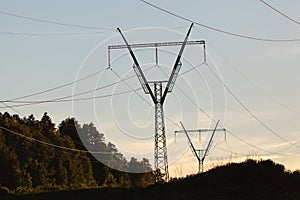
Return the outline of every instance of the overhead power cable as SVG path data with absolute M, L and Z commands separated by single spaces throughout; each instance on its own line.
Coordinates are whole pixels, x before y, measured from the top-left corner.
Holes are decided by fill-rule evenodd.
M 26 116 L 22 114 L 22 113 L 15 109 L 13 108 L 15 107 L 10 106 L 3 102 L 0 102 L 2 104 L 6 107 L 10 109 L 15 112 L 24 117 L 26 117 Z M 1 108 L 3 108 L 2 106 Z
M 10 105 L 10 106 L 6 104 L 5 107 L 7 107 L 11 108 L 11 109 L 15 107 L 22 107 L 30 105 L 42 104 L 47 103 L 53 103 L 66 102 L 70 102 L 81 101 L 90 100 L 101 99 L 114 96 L 117 96 L 134 92 L 142 89 L 140 86 L 139 88 L 138 88 L 131 90 L 123 91 L 121 92 L 108 94 L 95 96 L 91 97 L 81 98 L 72 99 L 74 98 L 64 99 L 54 99 L 50 100 L 32 101 L 17 101 L 21 104 L 14 105 Z M 4 102 L 0 102 L 0 103 L 4 104 Z M 4 107 L 0 107 L 0 108 L 4 108 Z
M 108 68 L 104 69 L 84 77 L 75 81 L 71 82 L 52 88 L 31 94 L 22 96 L 7 100 L 4 100 L 0 101 L 0 103 L 19 103 L 14 105 L 9 105 L 10 108 L 17 107 L 22 107 L 36 104 L 51 103 L 63 102 L 80 101 L 87 100 L 104 98 L 107 97 L 120 95 L 140 90 L 142 88 L 137 88 L 117 93 L 101 95 L 91 97 L 81 98 L 75 98 L 73 97 L 79 96 L 93 92 L 113 86 L 119 83 L 120 81 L 113 82 L 103 86 L 93 89 L 79 93 L 62 97 L 52 99 L 44 100 L 18 100 L 21 99 L 36 96 L 40 94 L 42 94 L 62 88 L 84 80 L 100 73 L 103 73 Z M 206 63 L 200 63 L 200 64 L 196 66 L 181 73 L 180 76 L 190 72 L 201 66 L 202 66 Z M 134 73 L 133 75 L 126 77 L 128 78 L 121 79 L 121 81 L 129 80 L 130 79 L 134 77 L 135 77 Z M 151 69 L 155 67 L 156 66 L 152 66 L 146 69 L 145 70 L 145 71 L 149 71 Z M 4 107 L 0 107 L 0 108 L 4 108 L 9 106 L 7 105 Z
M 272 101 L 276 104 L 277 104 L 283 108 L 299 115 L 300 115 L 300 112 L 297 112 L 297 111 L 290 108 L 290 107 L 283 103 L 279 101 L 274 97 L 268 93 L 261 87 L 258 85 L 253 81 L 246 75 L 236 66 L 223 55 L 212 43 L 213 42 L 207 42 L 211 48 L 215 50 L 216 52 L 228 65 L 230 67 L 245 80 L 251 85 L 255 88 L 263 95 L 271 101 Z M 206 37 L 197 29 L 199 28 L 194 29 L 203 37 Z
M 138 0 L 141 1 L 143 3 L 148 5 L 159 10 L 175 17 L 189 22 L 214 31 L 228 35 L 245 39 L 268 42 L 300 42 L 300 39 L 273 39 L 256 37 L 254 36 L 244 35 L 237 33 L 231 32 L 217 28 L 195 21 L 183 16 L 170 11 L 166 9 L 160 7 L 154 4 L 148 2 L 144 0 Z
M 280 152 L 282 151 L 275 152 L 264 149 L 253 144 L 244 139 L 243 139 L 233 132 L 233 131 L 226 129 L 227 134 L 228 133 L 238 140 L 248 145 L 249 146 L 254 147 L 252 148 L 265 152 L 270 154 L 268 155 L 284 155 L 284 154 Z
M 31 17 L 17 14 L 11 13 L 4 11 L 0 10 L 0 14 L 6 15 L 18 18 L 26 19 L 27 20 L 40 22 L 45 23 L 58 25 L 62 26 L 71 27 L 81 28 L 88 29 L 93 29 L 113 31 L 114 29 L 105 28 L 99 27 L 90 26 L 80 25 L 75 24 L 65 23 L 54 21 L 47 20 Z
M 226 127 L 226 132 L 228 133 L 241 142 L 248 145 L 249 146 L 253 148 L 270 154 L 271 155 L 277 154 L 278 155 L 283 155 L 282 153 L 269 151 L 259 147 L 243 139 L 238 136 L 233 131 L 229 130 Z M 194 101 L 177 85 L 178 86 L 174 86 L 179 89 L 179 90 L 194 106 L 200 111 L 204 114 L 210 119 L 215 122 L 216 122 L 216 120 L 206 112 Z M 162 72 L 166 75 L 166 72 L 164 71 L 160 68 Z M 193 68 L 195 68 L 194 66 Z
M 134 92 L 141 98 L 144 100 L 142 101 L 145 101 L 148 105 L 152 106 L 147 100 L 138 93 L 136 91 L 131 85 L 126 82 L 127 81 L 123 79 L 116 71 L 111 68 L 109 69 L 124 83 Z
M 93 35 L 97 35 L 105 33 L 114 32 L 112 31 L 100 31 L 98 32 L 87 32 L 69 33 L 36 33 L 18 32 L 0 32 L 0 35 L 6 35 L 23 36 L 31 36 L 29 37 L 36 36 L 59 36 L 63 37 L 68 36 L 82 36 Z
M 56 148 L 66 150 L 78 152 L 82 153 L 86 153 L 103 154 L 113 154 L 113 152 L 109 152 L 91 151 L 76 149 L 59 145 L 58 145 L 51 143 L 36 139 L 32 137 L 27 136 L 21 133 L 11 130 L 0 125 L 0 129 L 7 131 L 13 134 L 24 138 L 30 141 L 39 143 L 40 144 Z
M 270 155 L 279 154 L 283 154 L 269 151 L 256 146 L 239 137 L 231 131 L 227 129 L 226 129 L 228 133 L 240 141 L 258 150 L 269 153 Z M 83 152 L 87 152 L 82 150 L 66 148 L 64 147 L 52 144 L 47 144 L 43 141 L 38 141 L 34 139 L 33 140 L 35 141 L 46 145 L 51 146 L 64 150 L 71 150 Z M 13 108 L 14 106 L 9 106 L 6 104 L 2 102 L 0 102 L 10 109 L 24 116 L 26 115 L 24 115 Z M 129 92 L 136 92 L 142 88 L 133 89 L 129 84 L 128 86 L 133 90 L 122 92 L 119 93 L 122 94 Z M 166 116 L 165 116 L 167 120 L 171 122 L 173 124 L 178 127 L 180 127 L 179 125 L 172 120 Z M 193 104 L 199 108 L 201 112 L 205 112 L 190 98 L 188 98 Z M 32 140 L 32 138 L 25 136 L 19 133 L 14 132 L 14 134 L 24 137 L 27 139 Z M 211 116 L 206 113 L 205 113 L 208 117 L 214 121 L 215 121 Z M 80 100 L 82 100 L 96 98 L 98 97 L 93 97 L 91 98 L 85 98 Z M 184 74 L 191 71 L 192 70 L 186 70 L 188 71 L 181 73 Z M 119 95 L 116 93 L 112 94 L 107 96 Z M 126 82 L 126 79 L 122 79 L 121 81 Z M 142 99 L 146 102 L 147 102 L 144 98 Z M 106 95 L 101 96 L 104 97 L 106 97 Z M 0 128 L 6 128 L 0 126 Z M 119 76 L 117 73 L 116 75 L 119 77 Z
M 256 149 L 270 154 L 271 155 L 275 154 L 279 155 L 283 155 L 282 153 L 269 151 L 270 150 L 266 150 L 255 145 L 250 143 L 247 141 L 237 136 L 233 131 L 226 129 L 227 132 L 238 140 Z M 174 86 L 179 89 L 179 90 L 184 96 L 185 97 L 200 111 L 204 114 L 210 119 L 215 122 L 217 121 L 214 119 L 206 112 L 194 101 L 177 85 L 178 86 Z M 166 74 L 166 72 L 162 69 L 160 67 L 160 69 L 165 76 Z M 292 143 L 291 142 L 286 140 L 286 142 L 292 145 Z M 194 69 L 196 69 L 196 67 L 191 68 Z M 190 71 L 191 70 L 187 70 L 186 72 Z M 179 74 L 182 75 L 183 73 Z M 222 80 L 220 79 L 219 79 L 220 81 Z M 207 64 L 206 62 L 205 64 Z
M 294 23 L 297 23 L 295 24 L 300 25 L 300 22 L 299 22 L 296 20 L 290 17 L 284 13 L 280 11 L 268 3 L 263 0 L 260 0 L 260 2 L 261 2 L 270 8 L 274 11 L 278 13 L 282 16 L 291 21 Z
M 104 69 L 95 72 L 79 79 L 71 82 L 60 85 L 55 87 L 30 94 L 18 97 L 13 98 L 6 100 L 0 100 L 0 104 L 1 102 L 14 103 L 19 103 L 16 100 L 22 99 L 35 96 L 53 91 L 69 86 L 75 83 L 77 83 L 92 77 L 101 73 L 102 73 L 101 77 L 102 75 L 103 77 L 103 73 L 109 69 L 107 66 L 103 66 L 105 67 L 99 67 Z M 76 94 L 58 98 L 52 99 L 49 101 L 56 101 L 58 100 L 70 98 L 97 91 L 98 90 L 112 86 L 120 82 L 118 81 L 100 87 Z M 146 71 L 150 70 L 156 66 L 152 66 L 144 70 Z M 130 76 L 126 78 L 126 80 L 135 77 L 134 73 L 133 75 Z M 112 64 L 116 61 L 114 61 L 110 63 Z M 47 101 L 45 100 L 40 100 L 43 101 Z
M 53 36 L 57 37 L 61 37 L 80 36 L 86 36 L 97 35 L 107 33 L 112 33 L 116 31 L 114 30 L 106 30 L 108 31 L 103 30 L 105 31 L 86 32 L 71 32 L 63 33 L 65 32 L 59 33 L 61 32 L 55 33 L 44 33 L 26 32 L 14 32 L 8 31 L 4 32 L 0 32 L 0 35 L 6 35 L 19 36 L 38 37 L 53 37 Z M 154 28 L 152 29 L 137 29 L 131 30 L 129 31 L 134 31 L 136 32 L 141 31 L 145 31 L 147 32 L 165 30 L 161 28 Z M 164 29 L 172 29 L 170 30 L 186 28 L 186 26 L 180 26 L 175 27 L 167 27 Z
M 28 95 L 26 95 L 19 97 L 3 101 L 0 101 L 1 102 L 11 102 L 17 100 L 26 98 L 35 96 L 49 92 L 65 87 L 84 80 L 92 77 L 101 73 L 105 71 L 107 69 L 104 69 L 100 70 L 94 73 L 79 79 L 65 84 L 63 84 L 59 86 L 54 87 L 49 89 L 38 92 L 33 93 Z
M 198 109 L 210 119 L 212 119 L 212 117 L 205 111 L 200 107 L 198 105 L 195 101 L 192 100 L 186 92 L 177 85 L 175 85 L 175 89 L 176 88 L 182 93 L 184 97 L 188 99 L 195 107 L 198 107 Z M 159 68 L 162 73 L 167 77 L 169 76 L 167 74 L 161 67 Z M 185 72 L 191 72 L 189 71 L 194 70 L 197 68 L 193 66 L 194 67 L 190 69 Z M 186 73 L 181 73 L 178 75 L 182 75 Z M 201 63 L 201 65 L 199 66 L 201 66 L 205 63 Z
M 241 102 L 241 101 L 229 88 L 220 78 L 210 67 L 207 63 L 208 68 L 211 72 L 223 86 L 229 93 L 242 107 L 243 108 L 260 124 L 266 129 L 274 135 L 293 146 L 300 148 L 300 147 L 296 145 L 296 144 L 289 141 L 283 137 L 281 136 L 266 124 L 255 115 L 245 104 Z
M 274 152 L 267 150 L 266 150 L 255 145 L 250 143 L 247 141 L 239 137 L 233 132 L 227 129 L 226 129 L 228 133 L 240 141 L 256 149 L 270 154 L 271 155 L 275 155 L 273 154 L 280 155 L 285 155 L 282 153 L 278 152 Z M 213 121 L 216 122 L 209 114 L 199 107 L 199 105 L 192 100 L 179 86 L 174 86 L 176 87 L 180 90 L 181 94 L 182 92 L 186 98 L 203 113 L 209 118 Z M 206 64 L 208 63 L 202 63 L 197 66 L 192 66 L 194 67 L 190 69 L 185 71 L 185 72 L 179 74 L 179 76 L 180 76 L 189 72 L 192 70 L 194 70 L 198 67 L 203 65 L 204 64 L 208 65 Z M 286 141 L 283 137 L 282 139 L 283 139 L 288 143 L 292 145 L 294 144 L 287 140 Z M 149 104 L 144 98 L 139 95 L 145 102 Z M 164 74 L 166 75 L 166 72 L 159 68 L 163 73 Z M 127 82 L 126 84 L 131 88 L 132 88 Z M 223 81 L 218 77 L 221 82 L 223 83 Z M 117 73 L 116 75 L 120 78 L 121 78 Z M 172 122 L 173 121 L 167 118 L 168 120 Z M 123 80 L 121 79 L 121 81 L 125 81 Z
M 14 105 L 10 105 L 11 109 L 13 107 L 20 107 L 37 104 L 57 102 L 61 102 L 78 101 L 94 99 L 101 98 L 128 93 L 139 90 L 141 88 L 137 88 L 132 90 L 120 92 L 119 93 L 109 94 L 91 97 L 76 99 L 74 99 L 74 97 L 79 96 L 93 92 L 107 88 L 108 88 L 115 85 L 119 83 L 121 81 L 116 81 L 106 85 L 93 89 L 79 93 L 62 97 L 58 98 L 51 99 L 45 100 L 31 101 L 27 101 L 21 100 L 23 101 L 17 100 L 19 99 L 31 96 L 34 96 L 38 94 L 45 93 L 51 90 L 52 91 L 56 89 L 61 88 L 67 85 L 73 84 L 73 82 L 69 83 L 53 88 L 29 95 L 24 96 L 12 99 L 13 100 L 8 100 L 0 101 L 0 103 L 19 103 L 21 104 Z M 136 76 L 132 75 L 128 77 L 123 79 L 124 82 L 124 80 L 128 80 Z M 90 75 L 82 78 L 81 80 L 88 78 L 97 73 L 98 72 L 95 73 Z M 148 68 L 144 71 L 148 71 L 156 66 L 152 66 Z M 4 108 L 5 107 L 0 107 L 0 108 Z M 107 70 L 107 69 L 108 68 L 104 69 Z
M 146 103 L 152 107 L 153 109 L 153 105 L 148 102 L 145 98 L 138 93 L 137 94 L 137 90 L 133 88 L 130 84 L 128 84 L 126 80 L 128 79 L 123 79 L 114 69 L 110 68 L 111 71 L 125 84 L 138 96 Z M 169 118 L 165 115 L 166 119 L 172 123 L 174 125 L 178 127 L 179 127 L 181 126 Z M 153 67 L 155 67 L 154 65 Z

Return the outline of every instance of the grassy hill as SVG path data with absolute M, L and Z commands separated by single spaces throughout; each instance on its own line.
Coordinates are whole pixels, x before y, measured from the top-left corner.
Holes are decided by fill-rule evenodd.
M 290 172 L 285 171 L 284 166 L 277 164 L 270 160 L 261 161 L 247 160 L 242 163 L 232 163 L 212 169 L 205 173 L 191 176 L 181 179 L 175 179 L 168 183 L 152 185 L 146 188 L 131 189 L 119 188 L 112 188 L 92 189 L 65 191 L 23 195 L 18 195 L 4 196 L 0 199 L 10 200 L 11 199 L 49 199 L 64 200 L 69 199 L 71 200 L 80 199 L 141 199 L 145 200 L 152 199 L 300 199 L 300 171 Z

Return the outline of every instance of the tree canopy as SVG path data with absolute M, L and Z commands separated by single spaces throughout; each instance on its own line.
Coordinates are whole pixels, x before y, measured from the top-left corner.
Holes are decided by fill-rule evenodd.
M 68 118 L 64 120 L 57 127 L 46 111 L 39 121 L 32 115 L 22 118 L 17 115 L 11 115 L 6 112 L 0 115 L 0 125 L 6 129 L 0 129 L 0 187 L 8 191 L 13 191 L 19 193 L 37 191 L 49 191 L 67 189 L 99 187 L 144 187 L 154 183 L 153 172 L 142 173 L 151 170 L 151 166 L 146 158 L 139 161 L 134 157 L 129 161 L 119 152 L 116 146 L 110 142 L 105 142 L 104 134 L 98 132 L 93 123 L 80 125 L 75 118 Z M 101 162 L 95 158 L 92 154 L 87 151 L 86 145 L 100 152 L 107 152 L 107 154 L 102 155 Z M 126 169 L 136 169 L 141 174 L 132 174 L 116 170 L 107 166 L 108 162 L 110 166 L 117 166 Z M 67 149 L 55 148 L 55 145 L 65 147 Z M 19 133 L 23 135 L 13 134 L 9 130 Z M 86 144 L 83 144 L 81 137 L 85 138 Z M 43 141 L 43 143 L 36 142 L 35 140 Z M 70 149 L 77 150 L 82 151 L 71 151 Z M 53 146 L 45 144 L 53 144 Z

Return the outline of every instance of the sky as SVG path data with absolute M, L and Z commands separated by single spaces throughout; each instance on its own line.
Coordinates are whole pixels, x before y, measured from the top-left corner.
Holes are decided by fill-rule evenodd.
M 22 116 L 33 114 L 39 119 L 46 111 L 57 124 L 67 117 L 75 117 L 80 124 L 93 122 L 100 132 L 104 133 L 106 140 L 113 142 L 126 157 L 146 157 L 153 163 L 154 106 L 149 95 L 143 93 L 132 68 L 132 61 L 126 49 L 112 50 L 110 55 L 111 65 L 108 70 L 108 45 L 125 44 L 116 28 L 121 29 L 129 43 L 139 43 L 173 41 L 182 41 L 191 23 L 154 8 L 138 0 L 118 1 L 73 0 L 57 1 L 32 1 L 0 0 L 0 43 L 1 95 L 0 102 L 43 91 L 75 81 L 95 73 L 95 75 L 53 91 L 17 100 L 32 101 L 49 100 L 82 93 L 91 89 L 90 93 L 74 96 L 73 99 L 92 98 L 88 100 L 36 104 L 23 106 L 18 103 L 7 102 L 1 103 L 0 112 L 17 113 Z M 197 161 L 191 151 L 184 135 L 178 135 L 175 140 L 174 131 L 181 130 L 180 121 L 189 129 L 213 128 L 219 119 L 219 128 L 226 128 L 228 133 L 217 132 L 213 140 L 213 144 L 204 164 L 206 169 L 227 161 L 240 161 L 247 157 L 270 159 L 285 165 L 287 169 L 300 169 L 300 147 L 299 132 L 300 109 L 299 80 L 300 33 L 299 24 L 289 20 L 268 7 L 259 0 L 249 1 L 228 0 L 224 1 L 217 0 L 207 1 L 149 0 L 148 2 L 202 24 L 229 32 L 259 38 L 275 40 L 287 40 L 298 39 L 298 41 L 264 41 L 244 38 L 222 33 L 194 24 L 189 40 L 205 40 L 207 65 L 204 64 L 203 46 L 186 46 L 182 59 L 182 67 L 174 89 L 168 95 L 164 106 L 170 176 L 181 176 L 197 172 Z M 158 48 L 158 66 L 156 66 L 154 49 L 133 49 L 149 81 L 168 79 L 180 46 Z M 269 0 L 265 1 L 293 19 L 300 21 L 299 11 L 300 2 L 295 0 L 279 1 Z M 197 149 L 205 149 L 211 134 L 196 135 L 191 133 L 192 141 Z M 103 87 L 112 83 L 116 83 L 109 87 Z

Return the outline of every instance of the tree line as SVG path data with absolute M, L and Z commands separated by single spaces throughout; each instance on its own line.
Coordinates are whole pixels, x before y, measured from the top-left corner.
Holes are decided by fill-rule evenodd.
M 17 115 L 11 115 L 6 112 L 0 115 L 0 126 L 26 136 L 27 138 L 21 136 L 0 128 L 0 183 L 1 191 L 20 193 L 40 192 L 72 189 L 102 187 L 124 187 L 128 188 L 143 187 L 150 185 L 154 183 L 154 175 L 151 171 L 151 166 L 148 159 L 144 158 L 140 161 L 133 157 L 128 161 L 118 150 L 116 146 L 110 142 L 105 142 L 104 134 L 98 132 L 93 123 L 80 125 L 75 118 L 68 118 L 62 121 L 57 127 L 52 121 L 51 117 L 45 112 L 42 118 L 39 120 L 32 115 L 22 118 Z M 97 152 L 103 152 L 100 163 L 91 153 L 87 152 L 86 145 Z M 66 147 L 65 150 L 34 141 L 37 140 L 56 145 Z M 130 171 L 133 169 L 142 173 L 131 173 L 115 170 L 115 168 Z M 67 149 L 75 149 L 83 151 L 71 151 Z M 82 141 L 80 137 L 86 138 Z

